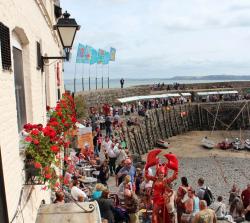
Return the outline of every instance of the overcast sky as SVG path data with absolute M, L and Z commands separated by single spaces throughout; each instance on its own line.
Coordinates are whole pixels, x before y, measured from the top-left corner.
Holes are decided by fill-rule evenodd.
M 110 62 L 109 71 L 111 78 L 120 78 L 121 76 L 127 78 L 166 78 L 178 75 L 198 75 L 221 74 L 233 74 L 250 75 L 250 0 L 87 0 L 61 0 L 61 6 L 63 10 L 68 10 L 73 18 L 81 25 L 81 29 L 78 33 L 75 41 L 71 63 L 65 63 L 65 78 L 72 78 L 75 68 L 75 54 L 78 43 L 87 44 L 92 46 L 97 49 L 100 48 L 107 50 L 111 47 L 115 47 L 117 51 L 115 62 Z M 77 64 L 77 76 L 81 76 L 82 69 L 88 75 L 88 65 Z M 102 74 L 101 65 L 98 65 L 97 69 L 98 76 Z M 96 65 L 92 65 L 90 73 L 95 74 Z M 107 68 L 104 68 L 104 76 L 107 72 Z

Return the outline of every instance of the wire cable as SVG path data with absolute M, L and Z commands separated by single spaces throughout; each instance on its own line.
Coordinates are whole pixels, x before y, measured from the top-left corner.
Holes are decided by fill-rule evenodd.
M 12 223 L 18 215 L 19 213 L 19 207 L 21 203 L 22 195 L 23 195 L 24 187 L 22 187 L 19 197 L 19 199 L 17 207 L 14 215 L 11 221 L 9 222 Z

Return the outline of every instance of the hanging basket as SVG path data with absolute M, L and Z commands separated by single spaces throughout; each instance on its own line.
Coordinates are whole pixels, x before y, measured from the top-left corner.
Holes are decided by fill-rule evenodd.
M 24 170 L 25 172 L 25 185 L 42 185 L 46 183 L 41 179 L 41 169 L 35 168 L 34 164 L 34 160 L 32 159 L 26 159 L 25 162 Z

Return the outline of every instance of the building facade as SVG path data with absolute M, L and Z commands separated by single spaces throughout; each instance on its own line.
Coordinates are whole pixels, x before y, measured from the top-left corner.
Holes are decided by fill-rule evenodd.
M 25 152 L 20 139 L 22 139 L 22 127 L 24 123 L 46 124 L 46 105 L 55 106 L 57 101 L 64 90 L 63 78 L 62 73 L 63 65 L 61 60 L 51 60 L 46 63 L 42 72 L 41 65 L 40 54 L 46 56 L 59 56 L 63 53 L 58 36 L 52 28 L 60 14 L 60 9 L 58 0 L 0 0 L 0 11 L 1 15 L 0 24 L 0 87 L 0 132 L 0 223 L 11 222 L 35 222 L 38 209 L 43 199 L 47 203 L 51 203 L 51 192 L 46 190 L 42 190 L 43 185 L 25 185 L 24 156 Z

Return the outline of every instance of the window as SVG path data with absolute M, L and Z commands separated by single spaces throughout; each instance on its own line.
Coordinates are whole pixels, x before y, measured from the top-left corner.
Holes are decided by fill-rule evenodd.
M 10 42 L 10 35 L 9 28 L 4 25 L 0 21 L 0 34 L 1 50 L 1 54 L 2 68 L 5 70 L 9 70 L 11 67 L 11 59 Z
M 16 97 L 17 120 L 18 122 L 18 130 L 20 133 L 23 128 L 23 125 L 26 124 L 27 120 L 26 115 L 25 93 L 24 86 L 23 65 L 22 52 L 23 51 L 15 47 L 13 47 L 14 68 L 15 91 Z

